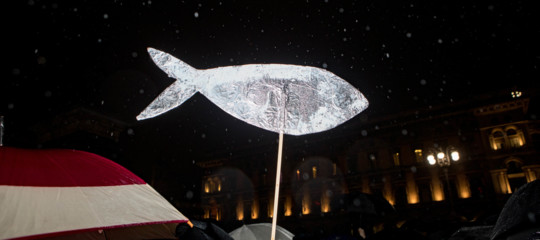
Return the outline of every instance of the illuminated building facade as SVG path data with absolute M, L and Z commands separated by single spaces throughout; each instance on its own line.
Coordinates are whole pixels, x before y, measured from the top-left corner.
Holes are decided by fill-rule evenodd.
M 540 122 L 529 114 L 529 106 L 532 98 L 520 97 L 477 103 L 455 104 L 433 108 L 422 109 L 370 119 L 360 117 L 359 123 L 349 124 L 344 131 L 330 131 L 325 133 L 325 139 L 316 139 L 316 135 L 306 138 L 298 137 L 286 137 L 279 207 L 279 216 L 282 220 L 338 215 L 342 212 L 343 208 L 336 199 L 353 192 L 369 193 L 382 196 L 397 209 L 408 209 L 452 201 L 458 204 L 480 203 L 505 198 L 518 187 L 540 177 L 540 157 L 538 153 Z M 207 218 L 219 220 L 237 220 L 259 222 L 269 222 L 272 214 L 276 146 L 264 146 L 245 155 L 239 154 L 235 159 L 221 159 L 220 166 L 205 167 L 206 173 L 202 180 L 203 189 L 201 199 Z M 458 160 L 445 167 L 429 164 L 426 158 L 432 150 L 451 147 L 456 150 Z M 309 148 L 305 142 L 314 142 L 317 147 Z

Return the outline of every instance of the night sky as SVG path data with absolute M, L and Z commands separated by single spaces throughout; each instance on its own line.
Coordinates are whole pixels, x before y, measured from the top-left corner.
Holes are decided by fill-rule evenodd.
M 4 65 L 0 88 L 0 113 L 6 117 L 6 140 L 24 138 L 22 130 L 76 108 L 86 108 L 127 124 L 126 137 L 130 140 L 118 150 L 127 158 L 141 152 L 141 145 L 148 146 L 149 155 L 165 151 L 176 152 L 177 156 L 190 156 L 180 161 L 195 162 L 200 155 L 231 156 L 241 149 L 270 144 L 274 150 L 277 134 L 255 128 L 229 116 L 198 93 L 180 107 L 154 119 L 137 122 L 135 118 L 151 101 L 173 81 L 153 63 L 146 52 L 147 47 L 157 48 L 173 55 L 196 68 L 203 69 L 222 66 L 257 63 L 281 63 L 313 66 L 327 69 L 349 82 L 365 94 L 370 102 L 370 109 L 349 121 L 353 124 L 363 118 L 418 108 L 458 102 L 500 89 L 526 91 L 539 83 L 540 33 L 538 8 L 533 6 L 533 1 L 427 1 L 346 1 L 324 0 L 284 1 L 51 1 L 28 0 L 3 5 Z M 324 142 L 325 132 L 314 137 Z

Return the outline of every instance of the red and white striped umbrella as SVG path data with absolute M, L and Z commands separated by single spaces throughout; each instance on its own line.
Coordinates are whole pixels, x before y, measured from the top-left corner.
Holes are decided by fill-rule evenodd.
M 48 237 L 60 238 L 111 239 L 144 239 L 159 238 L 163 239 L 174 238 L 175 228 L 178 223 L 187 222 L 187 218 L 151 187 L 140 178 L 115 162 L 91 153 L 73 150 L 27 150 L 0 146 L 0 239 L 28 239 Z

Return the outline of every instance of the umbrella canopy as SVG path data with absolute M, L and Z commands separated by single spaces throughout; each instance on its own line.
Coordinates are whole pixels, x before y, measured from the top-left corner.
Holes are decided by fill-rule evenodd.
M 183 215 L 158 193 L 141 179 L 123 167 L 103 157 L 87 152 L 72 150 L 27 150 L 0 146 L 0 239 L 22 239 L 48 237 L 61 237 L 66 236 L 90 239 L 125 239 L 149 239 L 153 238 L 174 239 L 175 228 L 178 223 L 187 222 L 187 218 Z
M 268 223 L 259 223 L 255 224 L 244 225 L 236 229 L 229 233 L 232 238 L 236 240 L 249 240 L 268 239 L 271 233 L 272 228 L 272 224 Z M 276 229 L 276 240 L 293 240 L 294 235 L 283 227 L 277 226 Z

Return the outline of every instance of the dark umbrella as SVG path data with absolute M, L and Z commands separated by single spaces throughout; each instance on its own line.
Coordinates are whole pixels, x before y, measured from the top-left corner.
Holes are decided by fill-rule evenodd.
M 181 239 L 190 240 L 234 240 L 230 235 L 221 228 L 215 224 L 211 222 L 203 221 L 191 220 L 190 223 L 192 223 L 191 225 L 187 223 L 178 225 L 176 229 L 176 236 Z
M 522 239 L 527 239 L 536 232 L 537 236 L 538 237 L 540 230 L 540 224 L 538 223 L 540 215 L 540 180 L 535 180 L 519 188 L 508 200 L 504 206 L 494 227 L 491 235 L 491 239 L 500 239 L 506 236 L 512 236 L 516 237 L 521 236 L 526 237 Z M 535 239 L 540 239 L 538 238 L 532 238 Z

